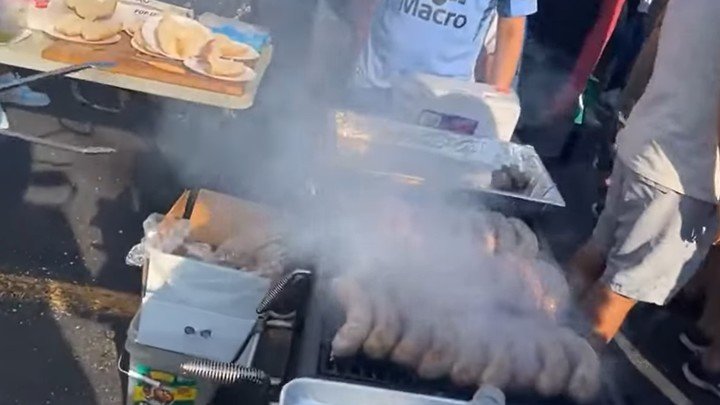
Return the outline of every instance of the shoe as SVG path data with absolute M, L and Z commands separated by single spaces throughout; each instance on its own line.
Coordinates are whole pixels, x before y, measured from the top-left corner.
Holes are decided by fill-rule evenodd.
M 26 85 L 23 85 L 0 93 L 0 102 L 11 103 L 24 106 L 33 107 L 43 107 L 50 104 L 50 98 L 44 93 L 34 91 Z M 18 74 L 11 72 L 9 72 L 4 74 L 0 75 L 0 84 L 8 83 L 19 78 Z
M 6 113 L 2 107 L 2 105 L 0 105 L 0 129 L 9 129 L 9 123 L 8 118 Z
M 710 373 L 704 370 L 698 356 L 696 356 L 688 362 L 684 364 L 682 368 L 684 376 L 685 376 L 689 383 L 697 387 L 714 394 L 718 397 L 720 397 L 720 373 Z
M 679 339 L 682 344 L 690 351 L 694 354 L 697 355 L 704 353 L 707 349 L 713 342 L 708 338 L 700 331 L 695 327 L 693 327 L 679 334 Z

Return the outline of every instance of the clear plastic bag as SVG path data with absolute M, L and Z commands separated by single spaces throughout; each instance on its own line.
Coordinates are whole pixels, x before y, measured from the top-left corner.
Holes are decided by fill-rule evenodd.
M 147 257 L 148 248 L 152 248 L 167 253 L 172 253 L 185 244 L 185 242 L 190 232 L 190 224 L 188 220 L 184 219 L 173 219 L 166 221 L 164 215 L 153 213 L 147 219 L 143 221 L 144 236 L 139 244 L 133 246 L 126 257 L 126 264 L 132 266 L 142 267 Z

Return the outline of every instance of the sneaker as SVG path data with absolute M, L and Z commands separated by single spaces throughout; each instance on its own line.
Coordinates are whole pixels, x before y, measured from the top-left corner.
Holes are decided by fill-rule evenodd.
M 0 105 L 0 129 L 9 129 L 9 123 L 8 118 L 6 113 L 2 107 L 2 105 Z
M 708 338 L 700 331 L 694 327 L 683 332 L 679 335 L 679 339 L 682 344 L 690 351 L 694 354 L 697 355 L 701 354 L 706 351 L 708 347 L 712 344 L 712 341 Z
M 704 370 L 698 356 L 695 357 L 683 365 L 682 369 L 685 377 L 692 385 L 707 391 L 719 397 L 720 397 L 720 373 L 710 373 Z
M 44 93 L 34 91 L 26 85 L 23 85 L 0 93 L 0 101 L 30 107 L 43 107 L 50 104 L 50 98 Z M 4 74 L 0 75 L 0 83 L 7 83 L 17 79 L 20 77 L 17 73 L 9 72 Z

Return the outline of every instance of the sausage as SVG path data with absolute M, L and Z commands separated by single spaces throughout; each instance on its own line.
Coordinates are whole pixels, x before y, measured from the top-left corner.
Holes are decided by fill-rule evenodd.
M 332 342 L 332 350 L 333 354 L 341 357 L 354 355 L 361 347 L 371 331 L 373 319 L 372 304 L 369 297 L 362 289 L 359 283 L 355 280 L 348 278 L 338 278 L 332 281 L 331 287 L 343 308 L 345 312 L 345 322 L 340 328 L 336 334 Z
M 419 376 L 426 379 L 436 379 L 450 374 L 456 357 L 456 329 L 445 319 L 438 319 L 432 334 L 432 342 L 429 350 L 423 356 L 417 371 Z
M 464 347 L 458 354 L 455 362 L 452 367 L 450 376 L 453 383 L 459 386 L 470 386 L 477 385 L 480 380 L 489 360 L 489 355 L 488 351 L 489 347 L 487 343 L 480 341 L 475 347 Z
M 601 380 L 600 376 L 601 368 L 599 358 L 597 354 L 592 348 L 587 341 L 568 329 L 562 329 L 560 333 L 560 338 L 567 354 L 573 367 L 573 370 L 569 380 L 567 389 L 570 397 L 579 402 L 584 403 L 593 400 L 599 392 L 601 387 Z
M 423 355 L 429 349 L 431 342 L 431 330 L 426 322 L 413 319 L 404 323 L 405 329 L 402 334 L 402 337 L 391 353 L 391 360 L 396 363 L 414 369 L 418 367 Z
M 363 347 L 364 352 L 371 358 L 376 359 L 381 359 L 386 357 L 392 350 L 400 338 L 401 332 L 401 320 L 397 307 L 383 290 L 383 294 L 379 294 L 374 301 L 374 314 L 375 324 L 369 335 L 365 341 Z
M 537 237 L 533 231 L 529 228 L 525 222 L 517 218 L 507 218 L 507 222 L 511 225 L 515 233 L 515 240 L 516 244 L 513 249 L 515 254 L 527 258 L 536 258 L 539 252 L 539 243 Z
M 507 218 L 500 214 L 496 214 L 492 218 L 495 228 L 497 243 L 496 253 L 505 253 L 514 254 L 516 248 L 518 243 L 516 232 L 513 225 L 509 222 Z
M 541 369 L 541 364 L 537 348 L 537 341 L 532 334 L 533 329 L 522 329 L 518 328 L 517 333 L 511 334 L 512 338 L 510 348 L 510 352 L 512 356 L 512 373 L 511 386 L 518 388 L 525 389 L 533 387 L 538 374 Z M 532 326 L 527 324 L 528 327 Z
M 496 252 L 498 243 L 496 233 L 496 228 L 492 219 L 491 212 L 474 215 L 471 220 L 471 224 L 473 237 L 479 242 L 481 252 L 487 254 L 493 254 Z
M 541 365 L 540 371 L 535 382 L 535 388 L 537 392 L 544 396 L 552 396 L 559 395 L 566 388 L 571 371 L 571 364 L 556 333 L 546 331 L 538 336 L 536 346 Z
M 507 339 L 499 337 L 492 341 L 488 349 L 488 354 L 489 358 L 486 366 L 480 377 L 480 386 L 485 384 L 494 386 L 500 389 L 507 387 L 511 382 L 513 375 L 513 361 L 511 355 L 511 346 Z

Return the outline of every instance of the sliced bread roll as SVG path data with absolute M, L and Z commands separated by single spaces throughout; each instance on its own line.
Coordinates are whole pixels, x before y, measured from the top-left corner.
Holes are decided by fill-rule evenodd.
M 76 14 L 84 19 L 92 21 L 111 17 L 116 11 L 118 0 L 66 0 L 66 5 L 70 8 L 74 10 Z
M 112 37 L 118 34 L 122 29 L 122 24 L 118 22 L 108 21 L 85 21 L 82 28 L 82 37 L 87 41 L 95 42 L 104 40 Z
M 84 26 L 84 22 L 81 18 L 74 14 L 69 14 L 62 16 L 54 26 L 55 31 L 63 35 L 70 37 L 76 37 L 81 35 Z

